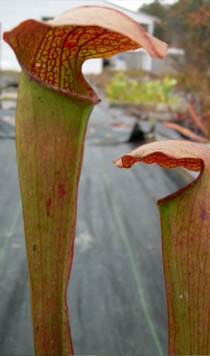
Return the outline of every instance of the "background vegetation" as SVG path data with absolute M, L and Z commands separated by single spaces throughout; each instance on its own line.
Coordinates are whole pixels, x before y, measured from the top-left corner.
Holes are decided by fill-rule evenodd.
M 174 47 L 183 48 L 185 52 L 185 63 L 182 68 L 177 67 L 177 78 L 179 86 L 187 93 L 190 94 L 191 101 L 195 103 L 197 98 L 199 102 L 199 113 L 202 118 L 210 129 L 210 42 L 210 0 L 179 0 L 172 5 L 168 5 L 159 0 L 155 0 L 154 2 L 148 5 L 143 5 L 140 10 L 152 15 L 160 18 L 161 22 L 155 25 L 155 36 L 168 43 L 170 47 Z
M 160 79 L 142 80 L 142 78 L 133 79 L 130 75 L 120 72 L 115 74 L 105 87 L 106 93 L 111 100 L 116 101 L 125 102 L 132 103 L 130 102 L 139 103 L 146 103 L 151 104 L 162 103 L 171 104 L 176 103 L 180 100 L 173 92 L 173 88 L 176 86 L 177 82 L 176 80 L 167 76 Z

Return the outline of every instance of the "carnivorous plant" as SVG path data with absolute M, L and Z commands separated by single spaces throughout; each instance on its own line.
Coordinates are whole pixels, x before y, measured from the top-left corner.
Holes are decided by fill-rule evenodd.
M 169 355 L 210 355 L 210 257 L 210 177 L 210 150 L 202 144 L 185 141 L 173 140 L 175 141 L 160 141 L 141 146 L 115 161 L 116 165 L 121 168 L 130 168 L 135 162 L 143 162 L 149 164 L 156 163 L 164 168 L 173 168 L 180 166 L 190 170 L 200 172 L 199 176 L 186 186 L 178 191 L 158 201 L 161 220 L 163 260 L 167 300 L 168 310 Z
M 67 11 L 53 20 L 46 22 L 26 20 L 9 32 L 4 33 L 4 39 L 13 49 L 22 68 L 19 85 L 16 115 L 16 145 L 19 177 L 22 201 L 29 273 L 35 351 L 36 355 L 60 356 L 65 355 L 73 355 L 73 351 L 66 298 L 67 287 L 72 263 L 75 231 L 77 198 L 77 193 L 82 161 L 85 133 L 89 116 L 95 104 L 99 102 L 98 96 L 84 78 L 81 70 L 85 59 L 109 57 L 119 52 L 143 47 L 154 57 L 164 57 L 167 49 L 165 44 L 146 33 L 142 27 L 126 15 L 113 9 L 99 6 L 84 6 Z

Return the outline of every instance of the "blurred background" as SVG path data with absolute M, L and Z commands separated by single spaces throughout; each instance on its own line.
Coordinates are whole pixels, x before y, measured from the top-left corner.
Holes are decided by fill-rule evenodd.
M 67 0 L 0 0 L 0 166 L 0 180 L 1 184 L 0 205 L 0 356 L 33 356 L 33 347 L 24 238 L 15 151 L 15 111 L 20 67 L 11 49 L 2 39 L 3 32 L 11 29 L 24 20 L 30 18 L 46 21 L 75 6 L 88 5 L 108 6 L 124 12 L 144 27 L 147 32 L 169 44 L 168 56 L 161 60 L 152 58 L 142 49 L 121 53 L 109 59 L 97 59 L 86 61 L 82 71 L 103 101 L 94 108 L 87 130 L 84 160 L 79 190 L 78 217 L 74 260 L 68 295 L 71 326 L 76 355 L 131 355 L 136 356 L 167 355 L 167 318 L 161 250 L 160 226 L 156 200 L 173 192 L 192 180 L 194 176 L 182 169 L 164 171 L 156 166 L 136 166 L 128 171 L 121 171 L 112 165 L 112 160 L 143 143 L 167 139 L 187 139 L 208 144 L 210 128 L 210 0 L 167 0 L 143 1 Z

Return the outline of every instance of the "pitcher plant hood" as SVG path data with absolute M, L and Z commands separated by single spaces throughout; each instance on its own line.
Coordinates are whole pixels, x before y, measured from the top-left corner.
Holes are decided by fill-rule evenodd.
M 167 52 L 167 45 L 161 41 L 153 37 L 146 32 L 142 26 L 123 13 L 108 7 L 94 6 L 81 6 L 69 10 L 52 20 L 45 22 L 30 19 L 23 22 L 9 32 L 4 32 L 4 40 L 12 47 L 23 70 L 31 77 L 45 86 L 70 96 L 74 96 L 85 99 L 94 103 L 99 101 L 97 95 L 91 86 L 87 82 L 83 76 L 82 71 L 82 66 L 85 61 L 91 58 L 108 58 L 120 52 L 144 48 L 151 56 L 161 58 L 165 56 Z

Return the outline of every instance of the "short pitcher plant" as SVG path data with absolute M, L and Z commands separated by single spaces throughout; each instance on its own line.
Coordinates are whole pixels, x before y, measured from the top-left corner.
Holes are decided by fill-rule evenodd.
M 155 163 L 166 169 L 178 167 L 183 167 L 191 171 L 201 172 L 196 178 L 189 184 L 178 191 L 158 201 L 161 221 L 163 261 L 168 309 L 168 336 L 169 355 L 210 355 L 210 257 L 210 150 L 202 144 L 177 140 L 168 140 L 151 143 L 137 148 L 115 161 L 116 165 L 121 168 L 129 168 L 137 162 L 151 164 Z

